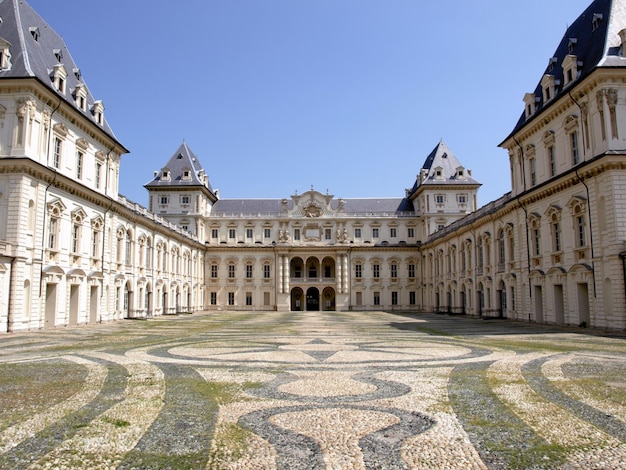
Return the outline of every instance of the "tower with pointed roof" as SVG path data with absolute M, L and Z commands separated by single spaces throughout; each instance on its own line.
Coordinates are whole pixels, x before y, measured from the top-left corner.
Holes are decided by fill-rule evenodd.
M 425 239 L 430 235 L 477 209 L 477 191 L 480 185 L 471 175 L 471 171 L 465 168 L 447 146 L 442 139 L 426 159 L 420 172 L 417 176 L 413 187 L 407 191 L 407 197 L 413 204 L 420 215 L 420 235 Z
M 206 238 L 205 223 L 205 218 L 210 216 L 213 204 L 218 200 L 218 192 L 213 190 L 208 177 L 199 160 L 184 141 L 163 167 L 155 172 L 152 180 L 145 185 L 149 193 L 149 210 L 203 240 Z

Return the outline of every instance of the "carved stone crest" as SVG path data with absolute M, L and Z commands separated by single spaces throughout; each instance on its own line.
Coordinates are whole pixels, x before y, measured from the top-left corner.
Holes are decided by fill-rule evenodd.
M 313 218 L 320 217 L 321 213 L 321 209 L 316 205 L 313 203 L 308 204 L 304 209 L 304 213 L 306 217 L 311 217 Z

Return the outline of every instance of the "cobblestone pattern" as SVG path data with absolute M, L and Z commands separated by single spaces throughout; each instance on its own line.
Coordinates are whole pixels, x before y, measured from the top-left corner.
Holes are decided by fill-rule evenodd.
M 394 315 L 381 312 L 325 313 L 226 312 L 12 335 L 0 337 L 0 376 L 25 364 L 35 367 L 45 388 L 45 378 L 55 373 L 55 364 L 70 362 L 85 371 L 71 396 L 56 400 L 54 388 L 31 393 L 28 377 L 17 383 L 0 380 L 0 468 L 188 469 L 513 469 L 626 469 L 626 340 L 619 336 L 514 323 L 432 315 Z M 10 405 L 39 410 L 18 420 Z

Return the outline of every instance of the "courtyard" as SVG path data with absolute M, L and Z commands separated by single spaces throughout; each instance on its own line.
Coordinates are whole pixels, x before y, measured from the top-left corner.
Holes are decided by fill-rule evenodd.
M 373 312 L 214 312 L 56 329 L 0 336 L 0 468 L 25 469 L 203 469 L 479 469 L 626 468 L 626 343 L 624 335 L 589 330 L 440 315 Z

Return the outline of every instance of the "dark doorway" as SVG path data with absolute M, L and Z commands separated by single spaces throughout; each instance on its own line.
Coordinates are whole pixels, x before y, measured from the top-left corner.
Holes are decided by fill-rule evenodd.
M 306 311 L 319 311 L 319 306 L 320 298 L 319 291 L 316 287 L 312 287 L 307 290 L 306 295 Z

